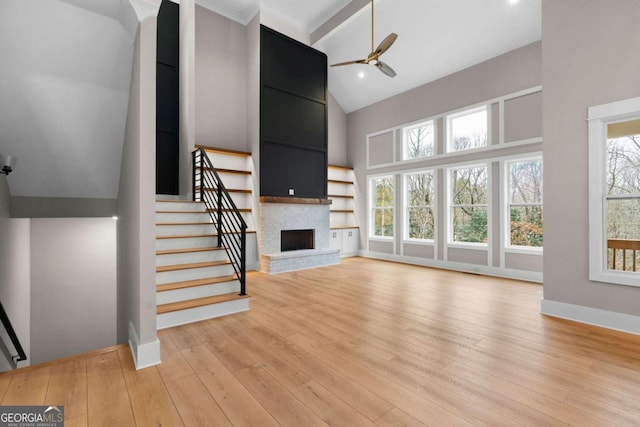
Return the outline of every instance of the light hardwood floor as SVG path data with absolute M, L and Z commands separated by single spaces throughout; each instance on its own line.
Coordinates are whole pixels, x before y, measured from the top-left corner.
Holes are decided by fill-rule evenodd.
M 541 285 L 351 257 L 342 261 L 342 265 L 276 275 L 249 274 L 248 289 L 253 296 L 250 312 L 160 331 L 163 364 L 135 372 L 128 348 L 121 346 L 0 375 L 0 400 L 2 404 L 64 404 L 67 426 L 227 425 L 242 426 L 422 426 L 456 426 L 460 425 L 511 426 L 575 425 L 588 426 L 640 425 L 640 337 L 541 316 L 539 312 Z

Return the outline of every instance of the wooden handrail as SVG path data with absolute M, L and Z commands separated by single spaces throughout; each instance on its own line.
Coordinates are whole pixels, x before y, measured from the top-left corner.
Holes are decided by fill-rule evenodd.
M 632 267 L 631 271 L 636 272 L 637 270 L 637 263 L 638 253 L 640 250 L 640 240 L 618 239 L 608 239 L 606 248 L 612 250 L 612 262 L 611 269 L 615 270 L 617 265 L 617 255 L 618 251 L 622 251 L 622 270 L 627 272 L 627 251 L 632 251 Z

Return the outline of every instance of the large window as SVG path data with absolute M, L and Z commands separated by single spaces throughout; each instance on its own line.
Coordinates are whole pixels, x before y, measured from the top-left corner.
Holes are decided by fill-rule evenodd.
M 404 175 L 406 212 L 405 217 L 405 239 L 433 240 L 435 227 L 434 214 L 435 192 L 435 180 L 433 171 L 426 171 L 422 172 L 408 174 Z
M 384 176 L 371 179 L 371 216 L 370 220 L 371 228 L 371 235 L 377 237 L 390 238 L 394 236 L 394 176 Z
M 454 242 L 477 243 L 486 243 L 488 227 L 487 215 L 488 197 L 488 182 L 487 167 L 485 165 L 473 167 L 450 169 L 450 240 Z
M 608 256 L 608 269 L 640 272 L 640 118 L 638 119 L 608 124 L 606 147 L 607 152 L 606 165 L 606 225 Z
M 466 150 L 483 147 L 487 145 L 488 133 L 488 124 L 487 109 L 485 106 L 476 108 L 447 116 L 447 147 L 449 152 L 453 152 Z
M 589 108 L 589 248 L 590 252 L 589 275 L 591 280 L 636 286 L 640 286 L 639 274 L 640 270 L 640 98 L 634 98 Z
M 434 155 L 434 123 L 433 120 L 403 128 L 403 160 L 415 159 Z
M 543 172 L 542 159 L 536 159 L 508 162 L 507 166 L 508 180 L 507 211 L 509 215 L 509 221 L 508 246 L 543 247 Z

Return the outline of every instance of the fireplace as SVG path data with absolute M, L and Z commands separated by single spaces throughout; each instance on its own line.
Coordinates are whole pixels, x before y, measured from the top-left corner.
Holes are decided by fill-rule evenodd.
M 281 230 L 281 252 L 309 249 L 314 249 L 314 229 L 307 229 L 305 230 Z
M 331 249 L 330 244 L 329 209 L 330 201 L 323 199 L 306 199 L 290 197 L 286 198 L 262 196 L 260 200 L 259 245 L 261 270 L 271 274 L 317 267 L 338 264 L 340 259 L 339 249 Z

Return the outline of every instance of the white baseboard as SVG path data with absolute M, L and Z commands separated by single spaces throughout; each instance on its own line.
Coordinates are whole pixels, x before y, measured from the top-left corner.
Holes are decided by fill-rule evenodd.
M 436 268 L 491 276 L 540 283 L 544 282 L 542 272 L 537 272 L 522 270 L 510 269 L 479 265 L 413 257 L 390 254 L 361 250 L 359 256 L 375 259 L 391 261 Z
M 160 350 L 160 343 L 158 339 L 150 343 L 140 344 L 138 336 L 132 322 L 129 322 L 129 344 L 132 354 L 136 370 L 145 368 L 156 365 L 161 363 Z
M 577 305 L 545 299 L 541 299 L 541 313 L 546 315 L 574 321 L 637 335 L 640 335 L 640 316 L 637 316 Z

